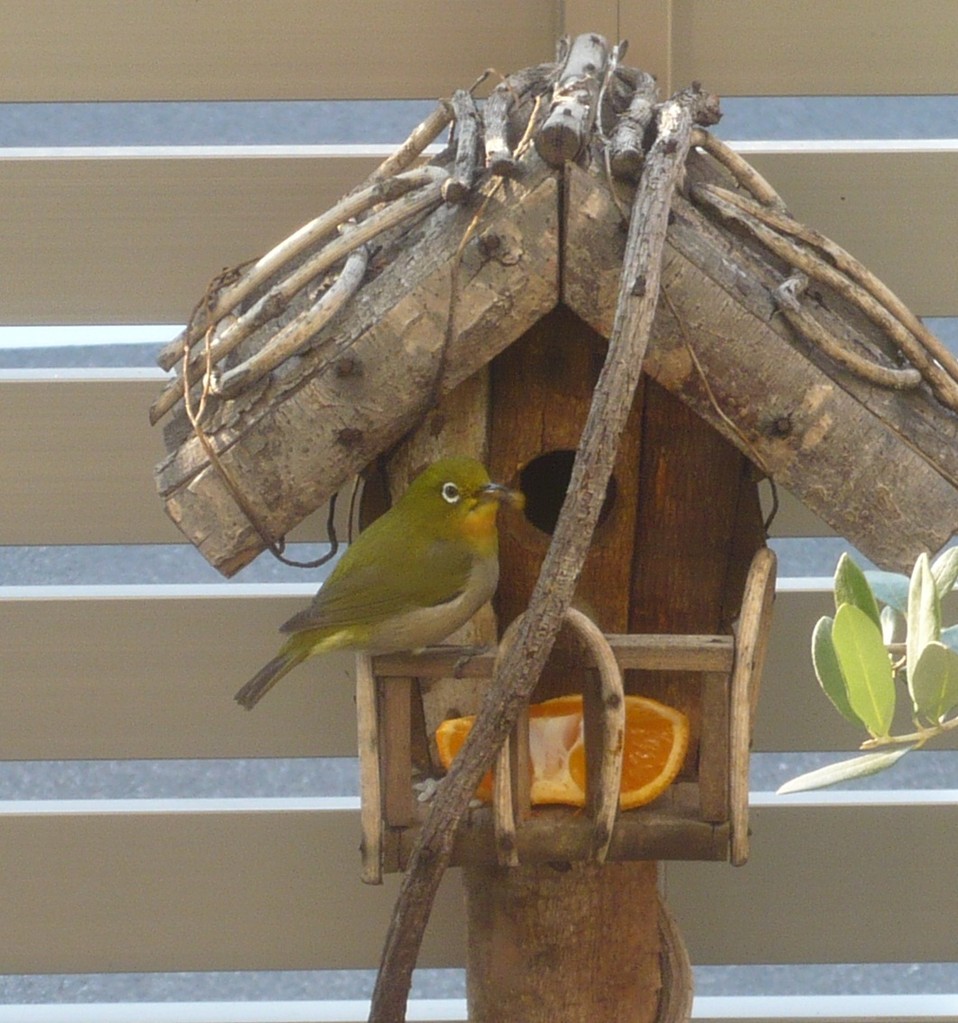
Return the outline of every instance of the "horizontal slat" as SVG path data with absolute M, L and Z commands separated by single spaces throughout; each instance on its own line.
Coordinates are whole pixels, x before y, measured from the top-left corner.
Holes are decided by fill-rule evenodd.
M 257 256 L 328 207 L 360 181 L 381 161 L 377 157 L 275 158 L 265 156 L 240 158 L 3 159 L 0 163 L 0 189 L 9 199 L 8 229 L 0 242 L 0 275 L 7 283 L 1 317 L 5 323 L 184 323 L 211 278 L 223 268 Z
M 277 756 L 353 756 L 357 753 L 352 655 L 336 653 L 302 666 L 252 712 L 245 712 L 232 701 L 233 694 L 279 647 L 278 625 L 309 601 L 302 596 L 278 599 L 209 598 L 27 601 L 2 604 L 4 641 L 0 646 L 0 755 L 5 759 L 93 759 Z
M 34 1005 L 0 1005 L 0 1023 L 365 1023 L 369 1018 L 370 1003 L 365 1000 L 214 1002 L 97 1003 Z M 412 999 L 407 1004 L 406 1023 L 462 1023 L 467 1020 L 465 999 Z
M 551 57 L 560 26 L 560 5 L 548 0 L 516 4 L 501 0 L 469 5 L 426 0 L 415 8 L 363 0 L 346 7 L 295 0 L 148 3 L 148 14 L 117 0 L 100 3 L 93 19 L 76 0 L 8 0 L 0 10 L 0 56 L 9 73 L 0 96 L 4 101 L 128 99 L 417 98 L 443 94 L 470 81 L 486 66 L 507 72 Z M 949 0 L 914 0 L 904 17 L 899 0 L 870 0 L 866 15 L 858 5 L 817 0 L 782 2 L 675 0 L 671 10 L 673 81 L 679 86 L 697 79 L 724 94 L 902 94 L 958 91 L 955 9 Z M 645 21 L 657 22 L 663 0 L 646 0 L 629 4 L 620 16 L 619 33 L 640 41 Z M 665 33 L 655 33 L 657 47 L 638 47 L 647 69 L 664 77 L 668 70 Z M 587 17 L 588 5 L 577 4 L 576 30 L 614 30 L 606 5 L 599 5 L 594 19 Z M 422 54 L 422 26 L 429 26 L 429 55 Z M 317 60 L 317 37 L 322 39 L 322 60 Z
M 0 372 L 0 442 L 5 453 L 0 473 L 4 497 L 0 531 L 0 543 L 15 545 L 159 543 L 181 542 L 185 539 L 166 515 L 153 481 L 152 469 L 164 454 L 162 427 L 150 428 L 146 413 L 166 377 L 157 369 L 119 371 L 33 371 L 26 380 L 16 371 Z M 304 520 L 290 535 L 289 540 L 308 541 L 326 538 L 326 506 Z M 346 537 L 349 500 L 338 503 L 337 520 L 340 537 Z
M 775 153 L 770 145 L 742 145 L 737 147 L 775 187 L 796 217 L 826 235 L 850 251 L 921 316 L 948 316 L 957 311 L 952 268 L 956 257 L 956 242 L 948 220 L 940 212 L 958 201 L 958 143 L 950 140 L 929 143 L 924 152 L 912 149 L 919 143 L 879 143 L 782 146 L 782 151 Z M 894 210 L 907 211 L 907 215 L 889 215 Z
M 51 371 L 33 371 L 29 380 L 20 379 L 16 373 L 0 373 L 0 437 L 7 452 L 2 471 L 5 504 L 1 539 L 8 544 L 145 543 L 177 542 L 184 539 L 165 514 L 150 473 L 164 453 L 160 427 L 151 430 L 146 421 L 146 410 L 161 389 L 164 376 L 157 370 L 62 374 Z M 832 531 L 787 492 L 779 491 L 780 510 L 771 524 L 772 536 L 831 535 Z M 324 509 L 294 534 L 299 540 L 324 537 L 326 513 Z
M 772 537 L 807 537 L 836 536 L 835 531 L 817 515 L 800 502 L 794 495 L 778 486 L 774 493 L 778 503 L 775 508 L 772 487 L 765 480 L 760 486 L 763 511 L 768 522 L 768 534 Z
M 0 7 L 0 63 L 6 71 L 0 93 L 1 101 L 325 98 L 429 98 L 470 84 L 483 69 L 492 65 L 506 72 L 552 58 L 558 30 L 558 5 L 552 0 L 529 0 L 520 5 L 504 0 L 452 4 L 441 0 L 421 0 L 415 6 L 355 0 L 345 6 L 336 0 L 150 0 L 131 5 L 125 0 L 101 0 L 92 8 L 75 0 L 6 0 Z
M 152 467 L 164 454 L 160 428 L 149 429 L 145 412 L 160 390 L 165 376 L 158 371 L 75 371 L 71 373 L 31 370 L 28 380 L 16 371 L 0 372 L 0 438 L 18 438 L 4 445 L 7 454 L 3 471 L 5 502 L 2 538 L 8 544 L 129 543 L 174 543 L 183 539 L 164 512 L 151 477 Z M 833 530 L 788 492 L 778 488 L 779 507 L 769 527 L 772 537 L 835 535 Z M 295 535 L 299 539 L 315 539 L 325 536 L 325 509 Z M 766 483 L 762 488 L 764 513 L 772 512 L 771 491 Z M 83 517 L 76 514 L 77 507 L 87 510 Z
M 298 595 L 274 596 L 255 586 L 230 590 L 167 586 L 162 600 L 144 593 L 123 598 L 113 593 L 81 599 L 12 600 L 1 605 L 5 639 L 0 651 L 0 755 L 4 759 L 114 759 L 273 756 L 353 756 L 356 752 L 353 662 L 349 654 L 326 655 L 299 667 L 251 713 L 244 713 L 231 702 L 234 692 L 279 647 L 278 625 L 308 602 L 312 588 L 303 584 Z M 833 709 L 815 681 L 810 655 L 810 636 L 818 617 L 834 611 L 830 590 L 778 592 L 753 744 L 757 752 L 854 750 L 864 737 Z M 954 733 L 934 743 L 934 749 L 956 748 L 958 735 Z M 897 726 L 911 731 L 903 697 Z
M 7 544 L 175 542 L 183 537 L 165 514 L 152 481 L 152 467 L 163 455 L 161 431 L 149 429 L 146 410 L 161 385 L 155 374 L 145 374 L 146 379 L 27 382 L 0 380 L 0 441 L 4 449 L 2 541 Z
M 164 155 L 110 159 L 0 159 L 0 191 L 10 197 L 6 229 L 0 242 L 0 275 L 9 283 L 0 317 L 5 323 L 183 322 L 215 272 L 263 252 L 329 206 L 372 171 L 378 157 L 349 155 L 344 147 L 307 147 L 226 158 Z M 958 206 L 958 143 L 945 143 L 931 152 L 832 148 L 818 152 L 803 144 L 748 146 L 746 155 L 777 186 L 796 215 L 849 248 L 922 315 L 952 315 L 958 313 L 949 267 L 955 263 L 956 242 L 939 210 Z M 883 217 L 888 209 L 909 210 L 908 216 Z M 901 259 L 902 252 L 921 252 L 922 259 Z
M 855 1021 L 866 1023 L 882 1020 L 909 1023 L 954 1019 L 958 1009 L 958 996 L 951 994 L 852 994 L 848 995 L 783 995 L 726 997 L 716 996 L 695 998 L 691 1019 L 705 1023 L 744 1023 L 748 1021 L 803 1023 L 839 1023 Z
M 365 1023 L 369 1016 L 370 1002 L 363 1000 L 212 1002 L 97 1003 L 0 1005 L 0 1023 Z M 411 999 L 407 1005 L 405 1023 L 462 1023 L 467 1020 L 465 999 Z M 903 1020 L 910 1021 L 913 1017 L 905 1016 Z
M 359 812 L 330 810 L 323 812 L 70 815 L 4 817 L 0 831 L 0 858 L 4 882 L 0 897 L 0 919 L 5 938 L 0 953 L 1 973 L 375 968 L 399 883 L 393 876 L 381 887 L 364 886 L 359 879 Z M 464 954 L 460 884 L 454 872 L 443 883 L 421 958 L 421 966 L 461 965 Z
M 748 864 L 740 870 L 717 864 L 671 863 L 665 867 L 666 894 L 696 965 L 726 963 L 931 962 L 952 960 L 955 949 L 954 919 L 958 911 L 958 894 L 952 881 L 953 837 L 958 821 L 958 806 L 884 806 L 787 807 L 783 805 L 753 808 L 750 815 L 751 851 Z
M 958 93 L 958 10 L 952 0 L 912 0 L 904 7 L 899 0 L 869 0 L 868 4 L 828 0 L 676 0 L 672 4 L 672 70 L 675 89 L 699 79 L 711 90 L 728 95 L 802 95 Z
M 278 1002 L 106 1003 L 0 1005 L 0 1023 L 365 1023 L 370 1012 L 368 1000 L 307 1001 Z M 885 1020 L 912 1023 L 955 1019 L 957 998 L 954 994 L 854 995 L 794 995 L 702 996 L 694 998 L 691 1018 L 699 1023 L 753 1023 L 758 1020 L 774 1023 L 845 1023 Z M 468 1019 L 465 999 L 410 999 L 406 1011 L 406 1023 L 462 1023 Z
M 0 923 L 6 938 L 0 953 L 1 972 L 196 971 L 246 969 L 368 968 L 375 967 L 396 889 L 395 876 L 381 889 L 365 888 L 358 880 L 358 811 L 272 811 L 255 812 L 13 814 L 2 818 L 0 856 L 5 882 L 0 898 Z M 666 870 L 667 895 L 696 964 L 949 961 L 954 952 L 953 923 L 958 904 L 950 870 L 958 804 L 943 806 L 760 807 L 752 810 L 752 856 L 747 867 L 736 871 L 724 864 L 671 863 Z M 452 871 L 434 910 L 420 966 L 461 966 L 464 960 L 463 917 L 458 871 Z M 880 832 L 881 854 L 869 855 Z

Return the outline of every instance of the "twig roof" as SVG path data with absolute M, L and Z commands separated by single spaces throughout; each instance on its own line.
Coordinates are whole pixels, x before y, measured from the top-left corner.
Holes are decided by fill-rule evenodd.
M 164 418 L 169 455 L 157 469 L 157 485 L 171 517 L 214 565 L 230 575 L 308 514 L 403 435 L 442 395 L 473 374 L 561 301 L 607 337 L 623 282 L 624 215 L 660 105 L 650 76 L 618 63 L 616 52 L 577 43 L 560 61 L 519 71 L 496 88 L 480 113 L 467 90 L 446 101 L 365 184 L 257 261 L 215 281 L 161 361 L 179 372 L 153 405 L 153 420 Z M 958 527 L 958 363 L 917 318 L 858 262 L 821 234 L 793 219 L 771 184 L 705 129 L 718 118 L 717 99 L 693 85 L 691 95 L 698 122 L 681 195 L 673 199 L 659 305 L 644 368 L 874 561 L 889 568 L 910 565 L 917 550 L 940 548 Z M 450 146 L 426 166 L 414 167 L 418 154 L 452 120 Z M 183 403 L 183 365 L 189 365 L 189 409 Z

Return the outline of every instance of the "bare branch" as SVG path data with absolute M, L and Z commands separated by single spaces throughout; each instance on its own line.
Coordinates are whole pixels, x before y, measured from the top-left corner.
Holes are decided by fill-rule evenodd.
M 575 460 L 566 497 L 528 609 L 517 630 L 515 645 L 504 655 L 480 713 L 464 747 L 436 792 L 428 819 L 421 830 L 394 909 L 370 1010 L 370 1023 L 393 1023 L 402 1018 L 412 972 L 434 897 L 452 850 L 457 827 L 480 779 L 508 735 L 530 695 L 553 646 L 564 613 L 569 607 L 599 514 L 619 442 L 629 414 L 640 375 L 659 292 L 662 259 L 672 194 L 685 162 L 690 141 L 692 119 L 686 103 L 678 100 L 664 105 L 659 120 L 659 136 L 649 153 L 646 168 L 633 202 L 617 308 L 607 354 Z
M 217 293 L 208 304 L 199 306 L 204 315 L 198 320 L 195 316 L 184 332 L 167 345 L 161 352 L 157 360 L 162 368 L 169 369 L 182 357 L 184 340 L 192 345 L 215 323 L 245 300 L 272 275 L 307 249 L 335 231 L 343 224 L 359 216 L 373 206 L 396 199 L 408 192 L 445 178 L 447 172 L 435 167 L 425 167 L 381 182 L 375 182 L 350 194 L 320 216 L 308 222 L 261 257 Z
M 480 121 L 477 105 L 471 93 L 465 90 L 456 90 L 452 98 L 452 103 L 455 113 L 456 137 L 456 154 L 453 172 L 443 186 L 442 195 L 445 201 L 451 203 L 461 203 L 468 195 L 475 181 L 479 164 Z
M 435 110 L 415 128 L 403 144 L 382 163 L 364 182 L 364 186 L 386 180 L 406 170 L 435 139 L 453 118 L 453 107 L 447 100 L 440 100 Z
M 399 193 L 409 192 L 415 182 L 424 186 L 363 221 L 359 226 L 335 239 L 303 262 L 214 337 L 209 356 L 214 365 L 220 361 L 258 328 L 281 313 L 296 294 L 309 283 L 356 249 L 380 234 L 441 203 L 441 188 L 448 175 L 437 168 L 423 168 L 402 182 Z M 337 223 L 342 223 L 343 210 L 368 208 L 375 201 L 374 196 L 393 192 L 392 183 L 401 179 L 395 178 L 356 194 L 352 203 L 342 203 L 335 207 Z M 154 424 L 170 409 L 183 394 L 183 375 L 170 381 L 151 407 L 150 418 Z M 319 220 L 332 219 L 332 211 Z
M 857 259 L 835 242 L 815 229 L 796 220 L 787 213 L 777 209 L 768 209 L 734 192 L 722 190 L 721 195 L 730 202 L 778 230 L 802 240 L 818 249 L 830 258 L 836 267 L 862 286 L 916 337 L 952 379 L 958 381 L 958 359 L 892 291 Z
M 560 166 L 568 160 L 574 159 L 586 144 L 597 113 L 597 102 L 609 51 L 608 42 L 596 33 L 578 36 L 573 43 L 553 94 L 549 115 L 535 136 L 535 147 L 541 158 L 551 166 Z
M 887 334 L 889 338 L 920 372 L 942 404 L 958 412 L 958 384 L 931 355 L 920 341 L 878 300 L 859 284 L 790 237 L 783 236 L 767 224 L 764 219 L 746 211 L 729 199 L 727 190 L 709 185 L 695 185 L 691 192 L 695 199 L 714 210 L 724 218 L 741 224 L 763 245 L 782 260 L 832 288 L 854 305 Z
M 226 398 L 235 397 L 300 350 L 328 323 L 332 320 L 359 288 L 365 274 L 369 255 L 368 247 L 363 245 L 351 253 L 336 280 L 315 303 L 301 313 L 275 334 L 254 354 L 213 381 L 213 393 Z
M 764 205 L 784 211 L 786 207 L 783 199 L 766 179 L 742 157 L 711 133 L 701 128 L 695 128 L 693 132 L 692 146 L 703 149 L 733 175 L 737 183 Z
M 495 174 L 509 177 L 518 174 L 518 166 L 510 139 L 516 137 L 516 119 L 523 105 L 546 91 L 556 74 L 556 65 L 552 62 L 525 69 L 509 76 L 496 87 L 486 101 L 482 113 L 484 129 L 486 167 Z
M 617 176 L 634 181 L 638 179 L 645 157 L 645 136 L 654 117 L 654 111 L 657 100 L 657 84 L 652 76 L 642 72 L 627 110 L 618 118 L 610 140 L 610 159 L 612 172 Z
M 878 386 L 902 390 L 913 389 L 921 383 L 922 377 L 918 370 L 913 368 L 899 369 L 885 366 L 866 358 L 843 344 L 825 329 L 823 325 L 802 307 L 798 297 L 807 289 L 808 279 L 804 274 L 795 274 L 780 285 L 772 294 L 780 311 L 797 332 L 819 348 L 841 366 L 865 380 Z

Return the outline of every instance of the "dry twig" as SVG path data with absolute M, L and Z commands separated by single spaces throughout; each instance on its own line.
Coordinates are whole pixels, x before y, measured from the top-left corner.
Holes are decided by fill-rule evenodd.
M 687 103 L 678 100 L 664 105 L 659 120 L 659 136 L 651 149 L 633 205 L 616 314 L 607 354 L 575 460 L 567 494 L 540 575 L 512 647 L 502 662 L 465 746 L 439 786 L 428 817 L 421 830 L 394 909 L 371 1006 L 370 1023 L 394 1023 L 402 1019 L 412 972 L 435 893 L 450 856 L 458 824 L 480 779 L 508 735 L 530 695 L 550 653 L 563 616 L 571 601 L 606 491 L 619 440 L 626 423 L 640 375 L 659 292 L 662 257 L 672 194 L 688 153 L 692 120 Z
M 657 98 L 657 83 L 651 75 L 642 72 L 627 110 L 617 120 L 611 136 L 609 150 L 611 169 L 615 175 L 632 181 L 637 180 L 644 162 L 646 133 L 653 120 Z
M 922 377 L 918 370 L 911 367 L 900 369 L 886 366 L 866 358 L 840 342 L 813 316 L 802 307 L 798 297 L 807 289 L 808 281 L 804 274 L 794 274 L 771 293 L 780 311 L 796 332 L 815 345 L 841 366 L 870 383 L 883 387 L 900 390 L 913 389 L 921 383 Z
M 609 50 L 607 41 L 599 34 L 579 35 L 572 44 L 554 89 L 549 113 L 535 137 L 535 147 L 541 158 L 551 166 L 559 167 L 568 160 L 574 159 L 587 143 L 597 112 L 599 91 L 603 81 Z
M 386 180 L 399 174 L 412 165 L 453 118 L 453 108 L 448 100 L 440 100 L 435 110 L 422 122 L 416 127 L 402 145 L 383 162 L 365 181 L 362 187 Z
M 512 125 L 515 117 L 524 103 L 531 99 L 537 102 L 550 85 L 556 72 L 556 63 L 545 63 L 521 71 L 509 76 L 497 85 L 486 101 L 482 114 L 484 133 L 485 160 L 487 169 L 498 176 L 511 177 L 518 173 L 518 164 L 509 140 Z
M 357 227 L 334 239 L 299 265 L 268 292 L 216 334 L 211 344 L 213 362 L 218 363 L 263 324 L 279 315 L 298 292 L 349 254 L 382 233 L 433 208 L 441 202 L 441 188 L 448 174 L 436 168 L 421 168 L 402 182 L 401 197 L 366 219 Z M 326 230 L 316 233 L 317 238 L 344 222 L 344 215 L 353 211 L 357 213 L 382 200 L 374 197 L 392 192 L 394 179 L 356 194 L 351 202 L 344 202 L 311 224 L 326 223 Z M 150 411 L 151 422 L 155 424 L 182 396 L 185 376 L 181 375 L 170 382 L 153 404 Z M 209 313 L 210 323 L 214 323 L 231 307 L 221 295 Z M 192 338 L 193 327 L 178 339 L 180 344 Z M 236 285 L 237 291 L 244 281 Z
M 480 121 L 477 105 L 470 91 L 458 90 L 453 94 L 452 103 L 455 113 L 456 139 L 456 155 L 453 171 L 443 185 L 442 194 L 444 201 L 451 203 L 462 203 L 470 192 L 477 176 L 479 165 Z
M 742 157 L 711 133 L 701 128 L 694 128 L 692 142 L 696 148 L 701 148 L 732 174 L 738 184 L 766 206 L 784 211 L 786 207 L 783 199 L 766 179 Z
M 958 382 L 950 376 L 921 343 L 889 309 L 858 283 L 789 236 L 783 236 L 764 221 L 727 198 L 727 190 L 705 184 L 693 186 L 692 197 L 726 219 L 741 224 L 768 250 L 791 266 L 830 287 L 861 311 L 882 330 L 903 354 L 920 372 L 942 404 L 958 412 Z
M 374 206 L 397 199 L 408 192 L 445 179 L 447 172 L 435 167 L 425 167 L 382 181 L 373 182 L 345 197 L 324 213 L 305 224 L 257 260 L 248 264 L 236 272 L 212 295 L 210 289 L 202 307 L 202 317 L 194 315 L 186 329 L 160 352 L 158 362 L 163 369 L 170 369 L 182 355 L 184 343 L 194 344 L 210 327 L 245 300 L 272 275 L 310 247 L 333 233 L 342 225 L 358 217 Z
M 958 359 L 886 285 L 845 249 L 818 231 L 796 220 L 784 211 L 766 208 L 737 193 L 715 187 L 718 195 L 776 229 L 810 244 L 829 257 L 837 268 L 858 283 L 908 329 L 922 344 L 953 380 L 958 381 Z
M 362 245 L 351 253 L 336 280 L 315 303 L 301 313 L 280 330 L 250 357 L 213 380 L 213 391 L 220 397 L 233 398 L 299 351 L 327 324 L 331 321 L 357 291 L 365 275 L 369 254 L 368 245 Z

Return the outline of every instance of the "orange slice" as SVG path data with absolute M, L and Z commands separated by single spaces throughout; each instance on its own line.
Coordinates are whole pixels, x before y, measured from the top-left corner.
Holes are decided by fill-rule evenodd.
M 626 716 L 620 808 L 626 810 L 643 805 L 658 797 L 673 781 L 682 765 L 688 745 L 689 727 L 687 718 L 682 712 L 651 699 L 637 696 L 625 696 Z M 586 768 L 581 694 L 552 699 L 530 707 L 530 758 L 532 773 L 530 796 L 533 804 L 557 803 L 581 807 L 586 801 Z M 445 720 L 437 730 L 436 736 L 441 764 L 448 769 L 464 742 L 475 720 L 474 716 Z M 477 787 L 476 798 L 491 801 L 493 779 L 490 770 Z

